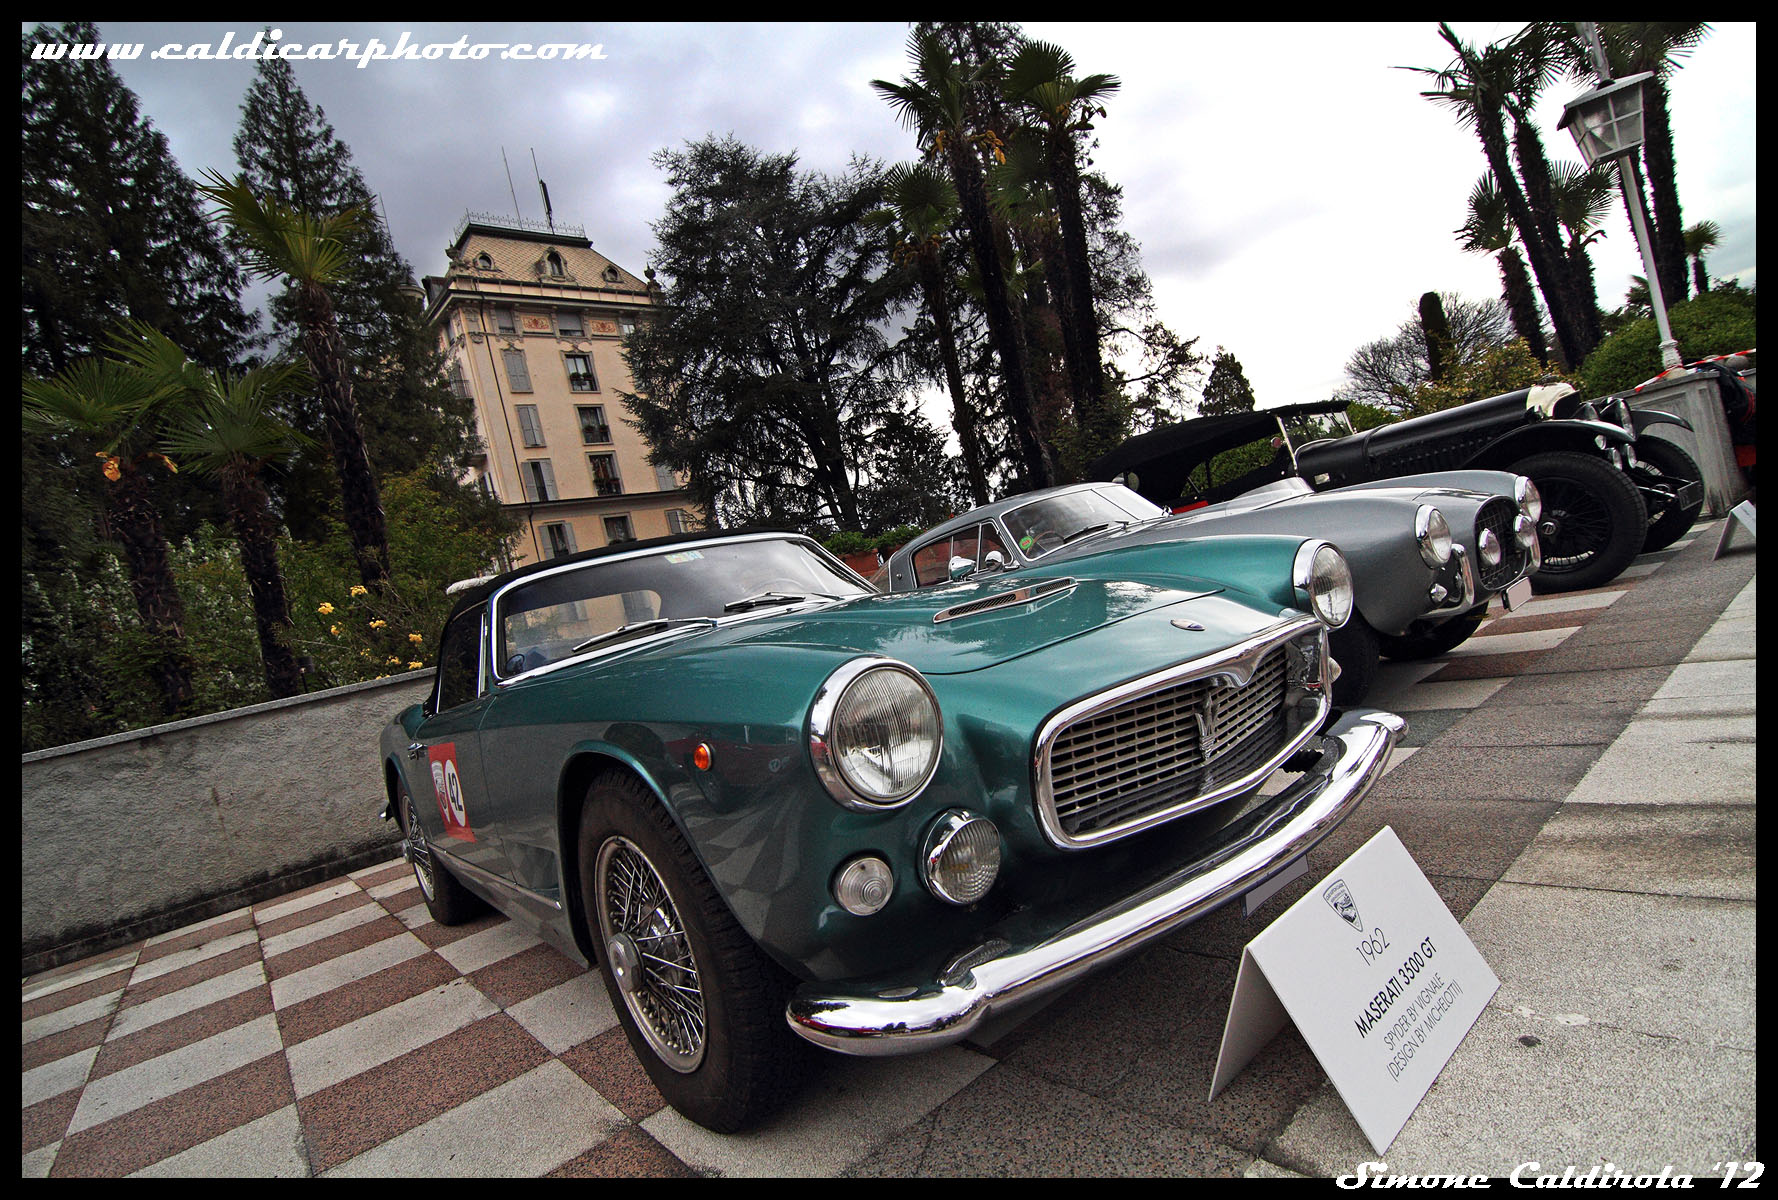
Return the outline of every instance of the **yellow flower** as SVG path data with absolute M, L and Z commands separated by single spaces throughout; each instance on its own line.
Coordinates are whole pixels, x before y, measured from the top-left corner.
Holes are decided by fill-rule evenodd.
M 422 669 L 424 663 L 417 661 L 412 661 L 408 663 L 408 668 L 412 670 Z
M 367 589 L 361 585 L 353 585 L 349 590 L 349 595 L 354 597 L 362 595 L 367 595 Z
M 319 614 L 326 615 L 333 613 L 334 609 L 330 602 L 324 602 L 318 606 L 317 611 Z
M 330 633 L 335 636 L 339 636 L 341 633 L 341 627 L 336 624 L 331 626 L 330 627 Z
M 380 629 L 386 627 L 387 622 L 381 619 L 376 619 L 369 622 L 369 627 L 373 629 Z
M 420 644 L 424 641 L 422 635 L 418 633 L 410 633 L 408 636 L 409 641 L 416 645 Z
M 386 663 L 395 665 L 399 665 L 401 661 L 398 656 L 391 656 L 386 659 Z

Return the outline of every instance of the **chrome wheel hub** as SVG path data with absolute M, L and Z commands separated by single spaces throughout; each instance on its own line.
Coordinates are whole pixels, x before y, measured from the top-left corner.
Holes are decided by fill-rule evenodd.
M 404 816 L 407 835 L 403 843 L 404 854 L 414 869 L 415 875 L 424 897 L 430 902 L 434 897 L 434 868 L 429 849 L 418 823 L 411 795 L 405 795 L 404 800 Z
M 678 1073 L 690 1073 L 702 1063 L 706 1046 L 706 1013 L 699 970 L 686 930 L 663 880 L 638 845 L 615 834 L 602 844 L 595 866 L 594 881 L 600 931 L 607 953 L 607 967 L 633 1021 L 659 1059 Z

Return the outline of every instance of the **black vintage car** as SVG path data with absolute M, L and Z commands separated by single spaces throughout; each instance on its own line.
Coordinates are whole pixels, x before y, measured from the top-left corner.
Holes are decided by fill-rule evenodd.
M 1668 440 L 1637 436 L 1654 423 L 1688 424 L 1669 413 L 1630 409 L 1616 397 L 1591 403 L 1562 387 L 1522 389 L 1352 434 L 1342 401 L 1329 401 L 1202 418 L 1169 426 L 1132 438 L 1093 465 L 1090 478 L 1123 482 L 1154 502 L 1178 509 L 1228 500 L 1276 480 L 1298 476 L 1320 491 L 1433 472 L 1475 468 L 1508 471 L 1530 477 L 1540 491 L 1542 566 L 1530 577 L 1539 592 L 1596 588 L 1617 576 L 1639 553 L 1668 545 L 1690 528 L 1704 501 L 1701 473 L 1688 454 Z

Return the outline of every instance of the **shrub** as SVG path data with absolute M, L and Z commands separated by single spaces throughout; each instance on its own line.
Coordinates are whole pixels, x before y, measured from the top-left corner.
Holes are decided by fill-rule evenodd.
M 1675 306 L 1669 312 L 1670 325 L 1682 359 L 1690 360 L 1757 347 L 1756 321 L 1757 293 L 1731 282 Z M 1584 394 L 1593 398 L 1632 388 L 1661 373 L 1658 327 L 1652 317 L 1633 321 L 1606 338 L 1585 361 L 1579 373 Z
M 828 538 L 823 544 L 829 551 L 838 556 L 867 553 L 874 549 L 873 539 L 859 531 L 841 531 Z

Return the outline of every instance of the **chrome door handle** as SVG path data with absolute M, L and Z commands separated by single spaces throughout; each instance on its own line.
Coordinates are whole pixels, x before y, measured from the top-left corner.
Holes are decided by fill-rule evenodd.
M 416 742 L 411 742 L 407 748 L 407 756 L 411 759 L 418 759 L 426 748 L 423 744 Z

